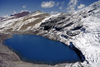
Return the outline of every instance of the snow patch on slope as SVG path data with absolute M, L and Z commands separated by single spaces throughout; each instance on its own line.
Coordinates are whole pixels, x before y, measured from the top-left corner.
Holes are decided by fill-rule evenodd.
M 31 30 L 31 29 L 39 27 L 39 25 L 41 21 L 42 20 L 46 18 L 47 17 L 49 17 L 49 14 L 43 13 L 39 11 L 38 11 L 31 13 L 23 17 L 18 18 L 14 18 L 10 17 L 8 18 L 4 21 L 0 23 L 0 31 L 4 31 L 9 30 L 13 31 L 26 30 Z M 13 19 L 10 19 L 11 18 Z
M 84 27 L 82 28 L 86 28 L 85 29 L 82 34 L 81 34 L 78 36 L 73 40 L 75 45 L 75 47 L 76 45 L 78 49 L 79 48 L 85 56 L 87 61 L 88 61 L 91 67 L 100 67 L 100 63 L 99 65 L 100 59 L 100 19 L 97 17 L 91 16 L 82 20 L 83 21 L 83 25 Z M 83 63 L 83 66 L 87 65 Z

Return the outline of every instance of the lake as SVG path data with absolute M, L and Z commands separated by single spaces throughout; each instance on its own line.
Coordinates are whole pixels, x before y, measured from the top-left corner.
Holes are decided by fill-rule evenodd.
M 3 44 L 7 46 L 19 56 L 21 60 L 28 62 L 37 63 L 52 64 L 64 63 L 65 62 L 71 63 L 79 61 L 81 61 L 79 57 L 75 51 L 69 48 L 69 47 L 62 43 L 57 41 L 50 40 L 40 36 L 32 35 L 22 35 L 16 34 L 14 35 L 12 36 L 14 37 L 5 40 L 3 43 Z

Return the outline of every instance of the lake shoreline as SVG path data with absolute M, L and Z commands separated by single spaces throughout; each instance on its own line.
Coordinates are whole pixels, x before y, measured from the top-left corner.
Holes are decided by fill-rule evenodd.
M 26 62 L 21 60 L 18 55 L 8 48 L 8 47 L 2 44 L 2 43 L 4 40 L 12 37 L 12 34 L 7 34 L 5 35 L 5 34 L 2 34 L 2 36 L 5 37 L 0 39 L 0 53 L 3 53 L 9 55 L 9 54 L 14 54 L 15 55 L 14 58 L 17 58 L 17 61 L 14 60 L 14 61 L 7 59 L 6 62 L 9 63 L 9 62 L 7 62 L 8 61 L 12 62 L 12 64 L 11 65 L 15 65 L 15 67 L 22 67 L 23 66 L 24 67 L 24 66 L 27 67 L 28 64 L 29 66 L 37 66 L 37 65 L 40 65 L 40 66 L 46 66 L 49 67 L 50 66 L 51 67 L 52 65 L 48 65 L 48 64 L 36 64 L 36 63 L 30 63 L 30 62 Z M 62 67 L 63 67 L 63 65 L 70 64 L 70 63 L 67 63 L 65 62 L 65 63 L 59 63 L 59 64 L 53 65 L 53 67 L 56 66 L 62 65 Z M 5 50 L 3 50 L 3 52 L 2 52 L 2 49 L 1 48 L 3 47 Z M 4 58 L 1 59 L 0 61 L 3 61 Z M 6 65 L 2 63 L 2 64 L 0 64 L 0 65 Z M 80 63 L 80 62 L 77 62 L 77 63 Z M 71 63 L 71 64 L 74 64 L 74 63 Z M 17 66 L 18 64 L 19 66 Z M 3 46 L 1 47 L 1 46 Z M 8 52 L 8 51 L 10 51 Z M 27 34 L 26 34 L 27 35 Z M 30 35 L 30 34 L 29 34 Z M 31 34 L 32 35 L 32 34 Z M 12 56 L 13 56 L 13 55 Z M 1 57 L 1 56 L 0 56 Z M 6 66 L 7 66 L 7 65 Z

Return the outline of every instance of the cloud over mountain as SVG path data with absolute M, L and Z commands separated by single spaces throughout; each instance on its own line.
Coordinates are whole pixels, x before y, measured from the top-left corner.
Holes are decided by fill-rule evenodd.
M 75 8 L 78 2 L 78 0 L 70 0 L 70 2 L 68 4 L 67 10 L 71 12 L 74 12 L 75 10 Z
M 49 8 L 54 7 L 55 3 L 54 1 L 51 1 L 47 2 L 42 2 L 41 7 L 44 8 Z
M 80 9 L 86 6 L 84 5 L 86 4 L 81 4 L 76 8 Z
M 26 8 L 25 4 L 23 7 L 22 5 L 22 8 Z

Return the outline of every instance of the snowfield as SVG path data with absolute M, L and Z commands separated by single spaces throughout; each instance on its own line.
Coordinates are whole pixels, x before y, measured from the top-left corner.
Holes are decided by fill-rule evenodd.
M 93 6 L 96 5 L 97 7 L 97 9 L 91 12 L 92 14 L 92 15 L 86 18 L 82 18 L 81 23 L 82 21 L 83 27 L 81 34 L 78 35 L 71 40 L 78 49 L 80 49 L 85 56 L 85 57 L 88 62 L 84 61 L 82 64 L 81 62 L 82 66 L 87 67 L 100 67 L 100 1 L 97 2 L 84 9 L 82 10 L 88 10 L 93 9 Z M 74 14 L 76 14 L 81 11 L 78 11 Z M 79 66 L 75 64 L 75 67 Z
M 24 17 L 18 18 L 13 19 L 1 22 L 0 23 L 0 32 L 7 32 L 7 30 L 10 29 L 8 32 L 14 31 L 18 30 L 16 31 L 30 30 L 35 31 L 39 30 L 38 31 L 37 35 L 41 35 L 42 36 L 50 39 L 59 41 L 64 43 L 69 46 L 70 44 L 68 43 L 73 42 L 73 43 L 77 49 L 78 48 L 82 52 L 86 59 L 84 62 L 69 63 L 65 63 L 60 66 L 63 67 L 100 67 L 100 1 L 98 1 L 85 8 L 81 10 L 75 12 L 71 14 L 62 13 L 61 15 L 61 13 L 57 15 L 51 15 L 51 16 L 47 14 L 44 15 L 44 14 L 40 12 L 35 12 L 37 13 L 30 14 Z M 37 24 L 35 21 L 38 20 L 41 19 Z M 54 65 L 56 66 L 52 66 L 55 67 L 59 67 L 59 65 Z M 17 20 L 17 24 L 16 22 Z M 44 16 L 41 16 L 42 15 Z M 35 25 L 32 25 L 33 24 Z
M 87 60 L 82 63 L 75 62 L 77 63 L 70 65 L 72 64 L 68 64 L 64 67 L 82 67 L 80 66 L 87 67 L 100 67 L 100 1 L 99 1 L 97 2 L 96 2 L 90 5 L 90 6 L 83 9 L 75 12 L 76 13 L 72 13 L 76 16 L 75 17 L 79 18 L 77 16 L 83 20 L 79 21 L 81 22 L 83 26 L 80 30 L 81 30 L 80 34 L 73 37 L 70 38 L 72 39 L 67 39 L 60 36 L 60 40 L 59 41 L 63 42 L 68 45 L 69 45 L 69 42 L 73 42 L 76 47 L 80 50 L 81 50 L 86 59 Z M 66 35 L 66 29 L 63 29 L 65 30 L 61 32 L 57 32 L 57 35 L 62 35 L 62 34 Z M 85 16 L 87 17 L 82 17 Z M 68 28 L 69 29 L 71 26 Z M 75 20 L 76 22 L 76 19 Z
M 87 61 L 89 62 L 89 64 L 83 63 L 82 62 L 83 66 L 88 67 L 86 66 L 93 67 L 100 67 L 100 62 L 99 64 L 100 60 L 100 19 L 97 17 L 89 16 L 91 17 L 89 17 L 85 19 L 83 19 L 83 23 L 85 30 L 86 31 L 84 31 L 79 35 L 73 39 L 73 41 L 75 45 L 75 47 L 76 45 L 78 49 L 79 48 L 85 56 Z
M 98 10 L 97 8 L 96 10 L 92 12 L 94 14 L 86 18 L 82 19 L 83 27 L 85 30 L 78 36 L 74 39 L 74 42 L 76 46 L 80 49 L 85 56 L 87 61 L 90 63 L 88 64 L 90 67 L 100 67 L 100 1 L 99 1 L 96 3 L 92 4 L 92 5 L 96 4 L 98 7 L 97 6 Z M 87 64 L 84 64 L 83 62 L 83 66 L 87 66 Z

